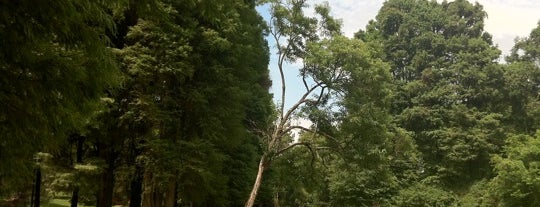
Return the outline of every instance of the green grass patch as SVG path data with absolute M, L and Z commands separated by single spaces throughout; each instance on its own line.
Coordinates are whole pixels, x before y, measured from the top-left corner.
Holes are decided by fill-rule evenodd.
M 56 198 L 51 200 L 47 203 L 45 203 L 41 206 L 46 207 L 69 207 L 70 205 L 69 197 L 68 199 L 60 198 Z M 91 206 L 87 206 L 80 202 L 79 201 L 78 207 L 93 207 Z

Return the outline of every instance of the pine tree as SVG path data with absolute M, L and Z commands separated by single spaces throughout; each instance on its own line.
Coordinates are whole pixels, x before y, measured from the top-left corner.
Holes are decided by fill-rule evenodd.
M 39 151 L 45 151 L 56 148 L 69 132 L 79 128 L 87 121 L 86 117 L 96 108 L 105 89 L 117 83 L 117 68 L 109 50 L 106 46 L 108 40 L 103 36 L 107 31 L 114 32 L 112 17 L 104 8 L 114 2 L 83 2 L 67 0 L 50 2 L 19 1 L 15 2 L 5 1 L 0 2 L 0 45 L 0 83 L 2 87 L 0 95 L 1 108 L 0 113 L 0 130 L 2 143 L 0 147 L 0 162 L 3 166 L 0 170 L 0 190 L 3 195 L 17 192 L 31 183 L 30 174 L 34 166 L 32 156 Z

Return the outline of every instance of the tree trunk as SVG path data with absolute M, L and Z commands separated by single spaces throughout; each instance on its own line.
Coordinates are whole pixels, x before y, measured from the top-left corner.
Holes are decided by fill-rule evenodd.
M 112 205 L 113 196 L 114 182 L 114 168 L 113 163 L 109 163 L 107 167 L 103 173 L 101 177 L 101 188 L 98 195 L 97 203 L 97 207 L 111 207 Z
M 135 176 L 132 180 L 130 186 L 131 186 L 130 193 L 130 202 L 129 207 L 141 207 L 142 197 L 142 187 L 143 177 L 141 173 L 142 172 L 142 168 L 140 167 L 136 167 L 137 172 L 135 172 Z
M 79 135 L 74 135 L 78 137 L 76 137 L 77 144 L 76 149 L 76 164 L 81 164 L 83 160 L 83 151 L 84 137 L 83 137 Z M 72 192 L 71 203 L 70 207 L 76 207 L 78 206 L 79 194 L 79 185 L 75 185 L 73 190 Z
M 34 194 L 32 202 L 33 206 L 31 207 L 39 207 L 40 205 L 40 201 L 41 183 L 41 179 L 42 181 L 41 174 L 41 169 L 39 168 L 37 169 L 36 170 L 35 179 Z
M 176 203 L 177 197 L 176 198 L 177 190 L 177 185 L 176 180 L 174 177 L 169 179 L 169 184 L 167 189 L 167 193 L 165 199 L 165 207 L 176 207 Z
M 77 206 L 79 203 L 79 188 L 77 185 L 77 188 L 76 186 L 74 190 L 73 188 L 73 193 L 71 195 L 71 207 L 77 207 Z
M 275 194 L 274 192 L 274 197 L 273 201 L 274 203 L 274 207 L 280 207 L 279 200 L 279 191 L 276 190 Z
M 153 194 L 153 198 L 154 202 L 153 207 L 162 207 L 163 205 L 163 193 L 155 188 L 154 189 Z
M 71 203 L 70 207 L 76 207 L 78 206 L 79 194 L 79 187 L 77 186 L 75 187 L 74 188 L 72 192 Z
M 153 207 L 155 203 L 153 193 L 154 195 L 154 187 L 152 183 L 152 176 L 151 172 L 147 169 L 144 174 L 143 179 L 143 188 L 144 188 L 142 196 L 142 206 L 145 207 Z
M 146 170 L 143 177 L 143 189 L 145 190 L 142 190 L 142 206 L 145 207 L 151 207 L 152 203 L 153 203 L 151 198 L 152 198 L 151 194 L 152 190 L 151 191 L 152 186 L 150 181 L 149 178 L 149 174 Z
M 266 153 L 261 158 L 261 159 L 259 163 L 257 176 L 251 192 L 249 198 L 246 203 L 245 206 L 246 207 L 251 207 L 253 206 L 259 189 L 262 181 L 263 173 L 266 167 L 267 163 Z

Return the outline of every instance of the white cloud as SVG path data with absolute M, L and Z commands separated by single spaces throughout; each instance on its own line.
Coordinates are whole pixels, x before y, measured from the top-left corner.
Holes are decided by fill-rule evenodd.
M 296 126 L 301 126 L 306 128 L 310 128 L 311 127 L 313 123 L 309 120 L 304 118 L 296 118 L 292 120 L 291 121 L 291 125 Z M 298 141 L 300 137 L 300 133 L 303 131 L 299 129 L 296 129 L 292 130 L 292 131 L 294 142 L 298 142 Z
M 492 34 L 496 43 L 503 52 L 503 54 L 507 54 L 514 44 L 514 39 L 517 37 L 524 37 L 528 36 L 532 29 L 536 27 L 537 23 L 540 19 L 540 1 L 534 0 L 515 0 L 511 1 L 493 0 L 482 0 L 478 2 L 484 6 L 484 10 L 488 13 L 488 17 L 486 21 L 485 30 Z
M 314 0 L 315 4 L 323 2 L 328 2 L 331 8 L 332 13 L 334 17 L 338 18 L 343 20 L 343 31 L 345 35 L 351 37 L 360 29 L 364 29 L 367 24 L 370 20 L 374 19 L 378 12 L 378 11 L 382 6 L 384 0 L 336 0 L 330 1 L 318 0 Z

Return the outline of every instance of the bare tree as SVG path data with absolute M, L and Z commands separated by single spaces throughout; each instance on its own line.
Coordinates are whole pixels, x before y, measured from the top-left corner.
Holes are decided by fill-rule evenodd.
M 309 63 L 306 59 L 310 54 L 310 45 L 318 43 L 340 34 L 340 22 L 329 16 L 329 5 L 316 5 L 315 12 L 321 17 L 317 18 L 306 16 L 303 11 L 306 7 L 306 0 L 295 0 L 283 2 L 279 0 L 268 1 L 271 6 L 271 21 L 269 27 L 269 35 L 275 43 L 275 47 L 277 51 L 277 67 L 279 71 L 281 82 L 280 101 L 277 105 L 277 117 L 270 129 L 259 130 L 265 147 L 259 162 L 257 176 L 248 200 L 244 206 L 249 207 L 253 206 L 259 189 L 261 185 L 264 171 L 268 168 L 274 158 L 297 146 L 307 147 L 315 157 L 316 152 L 313 143 L 308 140 L 289 142 L 282 139 L 288 136 L 294 130 L 307 131 L 330 138 L 327 134 L 318 132 L 316 126 L 309 128 L 293 124 L 292 121 L 296 119 L 301 107 L 306 105 L 315 106 L 320 105 L 327 100 L 333 88 L 332 84 L 346 78 L 346 74 L 339 66 L 321 69 L 315 64 Z M 305 91 L 296 101 L 290 108 L 285 107 L 287 87 L 285 81 L 285 62 L 291 63 L 302 61 L 302 66 L 299 70 Z

